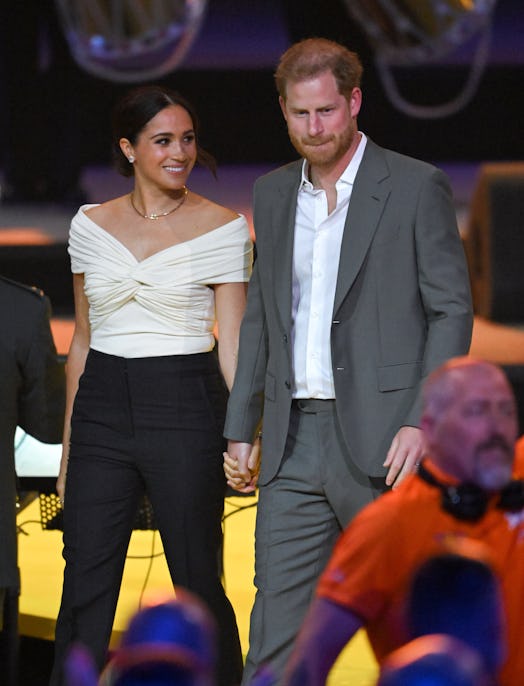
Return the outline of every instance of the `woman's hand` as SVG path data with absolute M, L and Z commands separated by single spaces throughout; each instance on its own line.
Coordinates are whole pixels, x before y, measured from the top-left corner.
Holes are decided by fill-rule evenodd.
M 65 502 L 65 490 L 67 470 L 68 458 L 68 450 L 64 446 L 63 448 L 59 472 L 56 483 L 56 490 L 60 500 L 61 505 L 63 506 Z
M 223 453 L 224 459 L 224 472 L 229 486 L 235 490 L 244 493 L 252 492 L 256 489 L 260 466 L 261 446 L 261 442 L 258 437 L 253 444 L 234 441 L 228 441 L 228 451 Z

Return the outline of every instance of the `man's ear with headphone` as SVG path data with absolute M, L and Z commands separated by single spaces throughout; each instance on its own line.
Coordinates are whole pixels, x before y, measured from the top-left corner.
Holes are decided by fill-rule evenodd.
M 468 521 L 476 521 L 484 515 L 487 509 L 489 498 L 488 493 L 475 484 L 465 483 L 454 485 L 443 484 L 420 463 L 416 474 L 425 482 L 441 490 L 441 504 L 443 509 L 457 519 Z M 524 480 L 512 480 L 501 490 L 497 507 L 509 511 L 518 511 L 524 508 Z

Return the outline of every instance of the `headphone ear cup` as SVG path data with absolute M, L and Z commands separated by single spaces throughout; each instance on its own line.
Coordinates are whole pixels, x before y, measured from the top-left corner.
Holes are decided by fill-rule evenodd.
M 520 511 L 524 506 L 524 481 L 520 480 L 514 480 L 507 485 L 501 492 L 500 500 L 498 506 L 502 509 L 510 511 Z
M 443 509 L 458 519 L 469 521 L 475 521 L 481 518 L 485 513 L 487 508 L 488 500 L 486 493 L 476 485 L 467 483 L 454 486 L 442 487 L 442 505 Z

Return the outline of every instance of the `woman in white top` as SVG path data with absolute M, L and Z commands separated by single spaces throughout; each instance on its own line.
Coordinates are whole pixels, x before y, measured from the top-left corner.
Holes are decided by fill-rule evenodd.
M 62 463 L 56 489 L 64 503 L 64 585 L 55 638 L 55 661 L 51 684 L 62 684 L 64 656 L 72 642 L 82 642 L 92 653 L 100 669 L 105 662 L 128 544 L 139 500 L 145 491 L 151 501 L 173 583 L 191 589 L 205 600 L 217 619 L 219 638 L 217 684 L 228 686 L 241 682 L 242 660 L 234 613 L 221 584 L 218 563 L 222 540 L 221 520 L 226 483 L 222 469 L 222 433 L 227 394 L 234 377 L 240 323 L 245 304 L 246 283 L 250 275 L 252 247 L 245 218 L 190 191 L 185 184 L 196 161 L 214 169 L 214 160 L 198 144 L 197 120 L 191 106 L 175 92 L 148 85 L 131 91 L 117 106 L 114 117 L 113 145 L 118 170 L 134 179 L 133 192 L 100 205 L 83 205 L 72 221 L 69 246 L 74 280 L 76 323 L 67 366 L 67 401 Z M 213 350 L 215 323 L 219 332 L 218 357 Z

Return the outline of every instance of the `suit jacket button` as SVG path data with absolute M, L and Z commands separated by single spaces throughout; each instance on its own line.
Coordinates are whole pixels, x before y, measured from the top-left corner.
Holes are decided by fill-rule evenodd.
M 288 342 L 288 338 L 287 334 L 284 334 L 283 337 L 283 342 L 286 343 Z
M 291 388 L 291 384 L 290 383 L 287 379 L 285 382 L 285 385 L 288 390 L 289 389 Z

